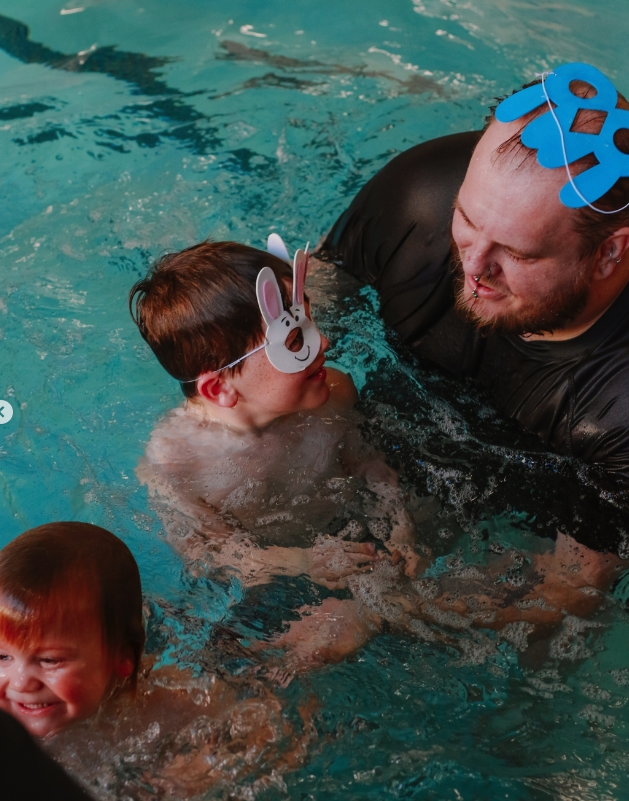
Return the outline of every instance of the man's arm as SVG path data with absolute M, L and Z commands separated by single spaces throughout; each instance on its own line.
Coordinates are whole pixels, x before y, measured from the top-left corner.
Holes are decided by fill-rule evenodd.
M 439 592 L 432 587 L 419 605 L 419 618 L 443 624 L 442 612 L 450 615 L 454 628 L 479 627 L 498 631 L 508 624 L 518 622 L 530 623 L 538 632 L 555 630 L 567 616 L 590 617 L 598 610 L 605 594 L 628 564 L 612 554 L 602 554 L 578 543 L 571 536 L 558 533 L 554 549 L 545 553 L 531 554 L 532 574 L 527 580 L 526 589 L 517 600 L 509 600 L 509 586 L 495 580 L 505 569 L 504 557 L 482 569 L 468 587 L 465 578 L 443 573 L 438 582 Z
M 454 199 L 462 183 L 474 148 L 480 137 L 480 131 L 447 136 L 420 144 L 398 155 L 375 175 L 361 190 L 335 224 L 320 249 L 321 255 L 333 261 L 358 278 L 373 285 L 379 292 L 382 316 L 407 341 L 411 341 L 437 320 L 451 304 L 450 259 L 451 238 L 450 227 Z

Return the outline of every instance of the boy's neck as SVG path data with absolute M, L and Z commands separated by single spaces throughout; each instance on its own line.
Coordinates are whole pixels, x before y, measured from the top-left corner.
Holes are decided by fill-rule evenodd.
M 240 402 L 235 407 L 222 407 L 207 400 L 198 395 L 188 400 L 188 405 L 203 415 L 204 418 L 220 422 L 238 431 L 254 433 L 264 428 L 276 419 L 286 415 L 249 408 L 246 403 Z

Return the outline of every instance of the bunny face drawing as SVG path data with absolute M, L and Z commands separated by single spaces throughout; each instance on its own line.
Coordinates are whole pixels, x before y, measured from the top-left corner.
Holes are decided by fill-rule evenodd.
M 269 361 L 278 371 L 289 374 L 302 372 L 312 364 L 319 354 L 321 345 L 321 334 L 306 313 L 304 293 L 304 287 L 308 262 L 308 253 L 298 249 L 293 262 L 293 282 L 292 305 L 288 311 L 283 308 L 282 298 L 275 274 L 269 267 L 264 267 L 257 276 L 256 291 L 259 306 L 264 320 L 267 326 L 265 351 Z

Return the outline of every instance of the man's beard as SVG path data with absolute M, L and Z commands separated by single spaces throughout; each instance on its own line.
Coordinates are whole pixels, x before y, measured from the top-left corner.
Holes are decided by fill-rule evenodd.
M 571 285 L 551 296 L 536 299 L 535 302 L 516 311 L 507 312 L 494 316 L 483 316 L 481 309 L 476 308 L 480 303 L 473 298 L 469 299 L 465 293 L 465 276 L 458 248 L 453 240 L 452 245 L 452 261 L 454 268 L 455 309 L 458 315 L 468 322 L 472 323 L 485 335 L 493 333 L 517 335 L 535 335 L 552 333 L 573 322 L 586 306 L 588 300 L 591 282 L 591 270 L 585 265 L 580 269 Z M 484 279 L 484 285 L 491 286 Z

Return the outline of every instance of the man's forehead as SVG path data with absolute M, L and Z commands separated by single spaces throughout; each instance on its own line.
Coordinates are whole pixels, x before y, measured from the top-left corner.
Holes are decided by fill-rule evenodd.
M 519 136 L 523 129 L 521 121 L 517 120 L 511 123 L 492 122 L 482 136 L 473 154 L 470 167 L 485 170 L 491 170 L 502 176 L 503 180 L 508 183 L 510 176 L 527 176 L 536 187 L 551 188 L 564 185 L 566 178 L 565 168 L 548 169 L 540 166 L 537 160 L 537 152 L 520 144 Z M 558 208 L 565 208 L 556 196 L 554 205 Z
M 534 152 L 524 160 L 524 152 L 513 157 L 509 154 L 497 154 L 498 148 L 519 132 L 520 124 L 503 124 L 496 122 L 491 124 L 481 139 L 473 155 L 457 201 L 473 225 L 495 241 L 520 249 L 531 249 L 533 239 L 550 246 L 557 238 L 557 230 L 568 236 L 574 235 L 571 224 L 570 211 L 562 205 L 558 197 L 559 189 L 565 181 L 565 172 L 558 170 L 546 170 L 537 163 Z

